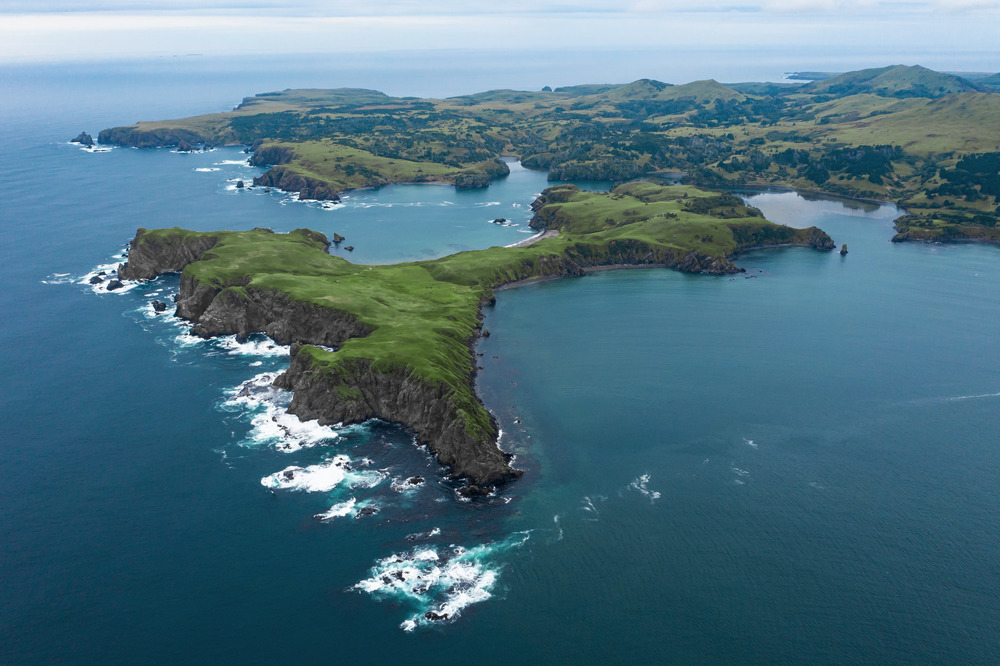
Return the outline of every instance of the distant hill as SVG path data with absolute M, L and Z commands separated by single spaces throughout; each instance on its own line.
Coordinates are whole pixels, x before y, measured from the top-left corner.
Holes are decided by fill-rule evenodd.
M 724 101 L 737 100 L 741 101 L 745 99 L 744 95 L 712 79 L 708 79 L 669 87 L 662 90 L 656 98 L 661 100 L 690 99 L 700 103 L 713 102 L 720 99 Z
M 994 92 L 1000 92 L 1000 72 L 989 76 L 980 78 L 976 80 L 977 84 Z
M 937 72 L 920 66 L 897 65 L 881 68 L 868 69 L 845 73 L 825 80 L 812 82 L 803 86 L 801 91 L 813 94 L 827 94 L 840 96 L 867 93 L 887 97 L 917 97 L 936 98 L 950 94 L 982 91 L 981 87 L 955 75 Z

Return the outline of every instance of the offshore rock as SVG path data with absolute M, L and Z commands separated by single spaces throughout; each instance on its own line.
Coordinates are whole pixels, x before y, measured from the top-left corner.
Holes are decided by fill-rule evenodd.
M 77 143 L 89 147 L 94 147 L 94 141 L 90 134 L 86 132 L 81 132 L 76 138 L 72 140 L 72 143 Z

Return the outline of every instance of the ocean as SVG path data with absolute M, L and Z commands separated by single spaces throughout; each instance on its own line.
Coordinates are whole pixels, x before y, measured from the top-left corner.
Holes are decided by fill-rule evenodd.
M 0 663 L 217 661 L 222 662 L 499 662 L 996 663 L 1000 657 L 1000 410 L 1000 254 L 990 245 L 889 244 L 897 208 L 774 192 L 745 194 L 773 222 L 824 228 L 849 255 L 794 248 L 753 252 L 739 259 L 745 276 L 691 276 L 659 269 L 608 272 L 505 290 L 487 313 L 478 388 L 526 475 L 487 501 L 462 501 L 436 462 L 400 427 L 380 421 L 339 429 L 301 423 L 282 412 L 289 396 L 267 386 L 287 362 L 287 351 L 265 339 L 195 341 L 181 322 L 150 307 L 177 291 L 176 276 L 108 294 L 88 278 L 114 265 L 137 227 L 314 229 L 348 236 L 354 262 L 387 263 L 516 242 L 529 236 L 530 201 L 547 185 L 544 175 L 519 168 L 485 191 L 461 192 L 442 186 L 396 186 L 355 193 L 333 209 L 260 190 L 237 192 L 235 182 L 257 174 L 238 147 L 186 155 L 164 150 L 87 151 L 67 142 L 82 130 L 230 108 L 247 94 L 296 86 L 364 85 L 399 94 L 460 94 L 507 83 L 505 70 L 484 60 L 446 71 L 395 72 L 384 63 L 329 70 L 287 62 L 254 68 L 238 61 L 15 67 L 3 71 L 2 279 L 3 437 L 0 458 Z M 586 82 L 616 71 L 597 69 L 551 85 Z M 426 611 L 451 615 L 447 622 L 427 621 Z

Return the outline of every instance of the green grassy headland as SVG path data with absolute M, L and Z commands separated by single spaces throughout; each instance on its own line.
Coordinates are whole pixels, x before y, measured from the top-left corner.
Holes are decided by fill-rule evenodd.
M 492 421 L 473 391 L 475 364 L 471 344 L 481 331 L 480 309 L 500 286 L 522 280 L 582 274 L 586 269 L 633 264 L 660 265 L 696 272 L 728 273 L 740 270 L 728 260 L 749 247 L 792 244 L 831 249 L 834 242 L 818 229 L 796 229 L 771 223 L 736 197 L 687 186 L 666 186 L 645 182 L 623 184 L 609 193 L 584 192 L 571 185 L 552 186 L 535 204 L 534 227 L 559 233 L 530 245 L 459 253 L 439 259 L 390 265 L 357 265 L 327 253 L 323 235 L 304 229 L 281 235 L 266 230 L 197 232 L 175 228 L 142 231 L 133 243 L 129 261 L 142 254 L 149 256 L 160 248 L 194 247 L 202 239 L 203 254 L 183 269 L 182 283 L 190 293 L 206 287 L 226 304 L 245 302 L 252 309 L 253 294 L 278 293 L 291 300 L 346 315 L 361 323 L 368 334 L 348 339 L 335 352 L 307 345 L 297 352 L 308 355 L 312 372 L 325 376 L 329 389 L 346 400 L 359 393 L 351 379 L 359 361 L 374 372 L 414 377 L 427 386 L 445 390 L 470 438 L 484 439 L 492 434 Z

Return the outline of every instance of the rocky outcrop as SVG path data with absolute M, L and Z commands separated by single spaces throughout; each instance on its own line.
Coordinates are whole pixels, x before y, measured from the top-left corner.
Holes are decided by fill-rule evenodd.
M 190 263 L 198 260 L 204 253 L 218 242 L 218 238 L 210 236 L 195 236 L 187 233 L 180 229 L 176 229 L 177 233 L 165 237 L 162 242 L 158 240 L 141 241 L 147 230 L 140 227 L 131 243 L 126 264 L 119 265 L 118 274 L 124 280 L 151 279 L 168 272 L 179 272 Z
M 72 143 L 77 143 L 83 145 L 87 147 L 94 147 L 94 141 L 91 135 L 85 131 L 80 133 L 77 137 L 72 140 Z
M 487 187 L 490 183 L 490 179 L 485 173 L 477 172 L 459 174 L 454 177 L 454 185 L 458 190 L 473 189 L 479 189 Z
M 276 187 L 282 190 L 290 192 L 298 192 L 300 200 L 310 199 L 315 200 L 321 200 L 340 201 L 339 193 L 331 186 L 323 181 L 313 178 L 304 176 L 283 166 L 275 166 L 263 174 L 254 178 L 252 183 L 256 186 Z
M 496 445 L 497 430 L 495 423 L 491 423 L 491 431 L 479 436 L 470 434 L 456 404 L 451 398 L 453 390 L 446 385 L 431 385 L 403 369 L 393 370 L 377 370 L 370 359 L 359 359 L 340 364 L 336 375 L 325 370 L 324 366 L 315 364 L 308 348 L 293 346 L 290 368 L 276 380 L 276 385 L 294 391 L 294 397 L 288 410 L 303 419 L 316 419 L 325 424 L 362 422 L 371 418 L 380 418 L 399 422 L 413 429 L 421 443 L 426 445 L 455 476 L 468 479 L 473 486 L 494 486 L 522 475 L 509 466 L 507 456 Z

